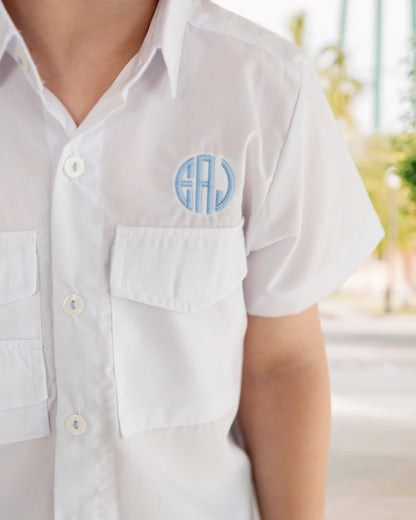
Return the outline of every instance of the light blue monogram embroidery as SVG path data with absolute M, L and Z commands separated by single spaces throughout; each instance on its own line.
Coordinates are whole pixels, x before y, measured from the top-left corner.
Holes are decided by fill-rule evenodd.
M 210 214 L 213 212 L 214 198 L 214 187 L 216 171 L 215 166 L 217 161 L 213 155 L 202 154 L 195 157 L 193 157 L 184 162 L 177 172 L 175 183 L 176 192 L 179 200 L 186 208 L 197 213 L 202 213 L 202 192 L 203 188 L 207 188 L 206 207 L 206 214 Z M 217 189 L 215 193 L 215 212 L 223 209 L 229 202 L 233 193 L 235 184 L 233 171 L 225 159 L 221 160 L 221 171 L 226 175 L 228 186 L 227 191 L 223 197 L 223 190 Z M 208 164 L 208 176 L 207 180 L 203 180 L 204 166 L 204 162 Z M 195 163 L 196 165 L 196 177 L 195 174 Z

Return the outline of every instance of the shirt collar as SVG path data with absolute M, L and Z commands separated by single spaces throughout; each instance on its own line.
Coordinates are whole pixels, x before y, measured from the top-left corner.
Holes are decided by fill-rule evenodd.
M 161 49 L 168 72 L 172 97 L 176 97 L 176 92 L 179 70 L 179 66 L 182 53 L 184 34 L 190 11 L 192 0 L 159 0 L 158 8 L 160 8 L 159 21 L 156 30 L 156 47 Z
M 146 63 L 147 65 L 157 49 L 161 50 L 169 77 L 171 97 L 176 98 L 176 92 L 183 41 L 186 25 L 193 0 L 159 0 L 147 34 L 139 53 L 140 57 L 147 56 Z M 27 52 L 27 47 L 20 33 L 0 0 L 0 60 L 12 39 L 16 39 Z M 142 74 L 135 66 L 132 70 L 133 74 L 128 83 L 130 84 Z M 43 84 L 38 74 L 34 80 L 39 88 Z M 138 59 L 137 64 L 142 65 L 142 59 Z

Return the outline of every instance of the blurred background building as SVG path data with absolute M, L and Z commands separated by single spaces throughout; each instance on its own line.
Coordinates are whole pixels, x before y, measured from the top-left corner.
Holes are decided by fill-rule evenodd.
M 358 169 L 386 232 L 385 236 L 369 259 L 335 293 L 320 301 L 319 307 L 330 371 L 332 403 L 332 426 L 325 520 L 416 520 L 416 188 L 416 0 L 214 0 L 219 4 L 293 41 L 313 57 L 328 99 L 355 160 Z

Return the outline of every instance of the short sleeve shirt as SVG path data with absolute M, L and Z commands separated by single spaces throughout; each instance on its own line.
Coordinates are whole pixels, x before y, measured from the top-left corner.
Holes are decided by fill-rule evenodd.
M 253 520 L 258 518 L 251 464 L 237 422 L 247 314 L 275 317 L 298 313 L 335 291 L 372 253 L 385 234 L 330 108 L 310 58 L 290 41 L 206 0 L 160 0 L 142 46 L 78 127 L 62 103 L 43 83 L 26 43 L 0 3 L 0 387 L 0 517 L 15 520 Z

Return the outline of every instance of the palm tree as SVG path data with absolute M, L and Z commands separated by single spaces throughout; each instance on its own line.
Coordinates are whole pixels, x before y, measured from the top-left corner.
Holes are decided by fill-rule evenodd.
M 351 104 L 356 95 L 362 90 L 363 85 L 360 81 L 349 74 L 346 64 L 346 57 L 344 52 L 339 45 L 331 45 L 323 48 L 318 57 L 318 60 L 327 63 L 319 67 L 320 74 L 327 97 L 336 118 L 346 125 L 351 129 L 355 127 L 356 123 L 351 112 Z
M 289 24 L 289 28 L 292 33 L 295 44 L 300 47 L 304 47 L 305 21 L 306 16 L 304 12 L 301 12 L 292 18 Z

